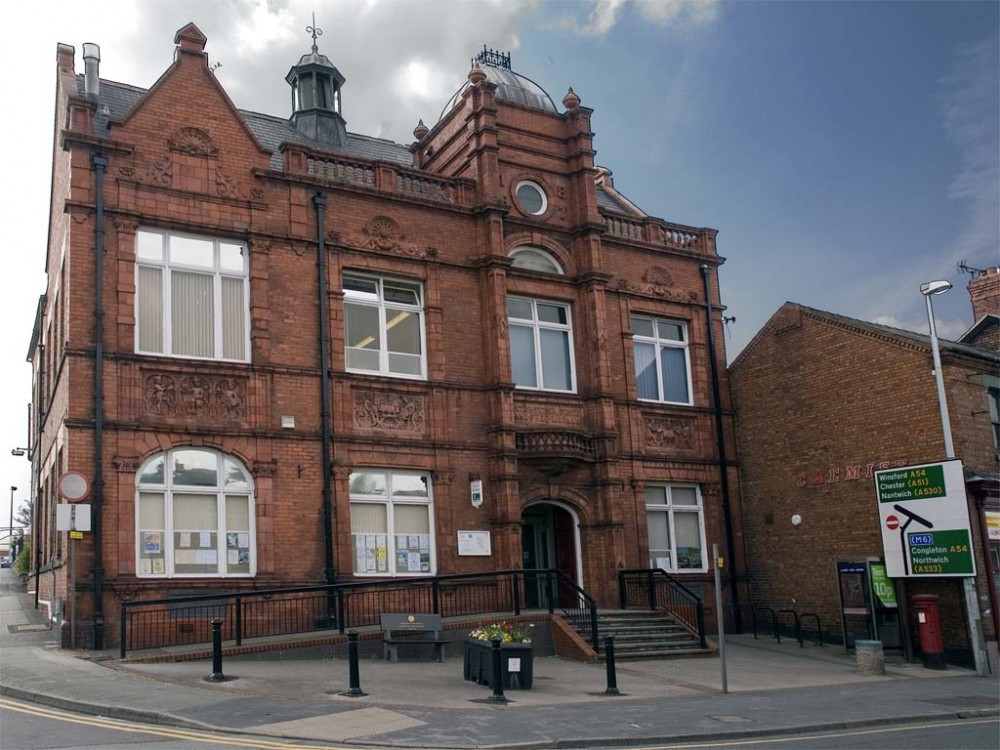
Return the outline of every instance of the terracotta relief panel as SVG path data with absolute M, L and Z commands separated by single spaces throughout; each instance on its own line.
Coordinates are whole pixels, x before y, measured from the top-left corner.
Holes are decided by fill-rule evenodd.
M 380 391 L 354 390 L 353 397 L 354 425 L 360 428 L 423 433 L 426 428 L 426 417 L 425 396 L 417 394 L 402 394 Z
M 694 440 L 694 421 L 686 418 L 652 416 L 644 415 L 645 427 L 645 442 L 648 447 L 673 450 L 691 450 L 695 449 Z
M 568 405 L 530 402 L 516 399 L 514 406 L 514 421 L 519 424 L 546 425 L 569 425 L 578 426 L 582 424 L 582 409 L 576 406 Z
M 247 379 L 242 377 L 220 377 L 157 372 L 145 372 L 142 377 L 142 410 L 148 416 L 183 418 L 202 418 L 222 422 L 244 422 L 247 415 Z

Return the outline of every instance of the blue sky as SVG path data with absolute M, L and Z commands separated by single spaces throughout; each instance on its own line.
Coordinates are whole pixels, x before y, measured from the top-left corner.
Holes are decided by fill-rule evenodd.
M 36 299 L 44 290 L 43 266 L 50 177 L 55 44 L 66 41 L 79 51 L 84 40 L 101 44 L 103 77 L 149 87 L 172 61 L 174 31 L 192 19 L 207 34 L 210 61 L 223 63 L 216 73 L 238 107 L 287 116 L 289 95 L 282 77 L 311 43 L 304 30 L 313 11 L 325 33 L 319 45 L 347 77 L 343 107 L 349 130 L 409 143 L 417 118 L 433 124 L 447 99 L 464 80 L 470 57 L 484 44 L 512 51 L 514 68 L 542 84 L 558 103 L 570 85 L 592 109 L 598 163 L 613 170 L 616 187 L 650 214 L 680 223 L 718 228 L 723 299 L 737 319 L 726 341 L 731 359 L 786 299 L 859 318 L 927 330 L 919 283 L 945 277 L 957 287 L 935 301 L 941 335 L 957 336 L 973 323 L 964 277 L 954 269 L 960 259 L 978 268 L 999 264 L 1000 4 L 993 2 L 725 2 L 718 0 L 427 0 L 418 3 L 387 0 L 106 0 L 98 4 L 51 0 L 44 25 L 23 6 L 5 5 L 0 15 L 7 28 L 31 29 L 10 36 L 0 50 L 9 115 L 0 124 L 8 172 L 22 176 L 1 186 L 0 217 L 10 242 L 0 277 L 0 303 L 8 325 L 0 327 L 1 372 L 0 468 L 25 498 L 29 480 L 27 461 L 8 457 L 9 449 L 24 444 L 24 412 L 30 396 L 30 369 L 24 362 Z M 6 518 L 8 492 L 0 492 L 0 518 Z

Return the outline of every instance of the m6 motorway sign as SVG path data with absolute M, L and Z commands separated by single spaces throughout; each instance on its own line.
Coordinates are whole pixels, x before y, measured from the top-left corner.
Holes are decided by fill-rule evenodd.
M 887 572 L 888 577 L 967 577 L 976 575 L 962 462 L 957 459 L 942 462 L 901 467 L 874 472 L 875 485 Z

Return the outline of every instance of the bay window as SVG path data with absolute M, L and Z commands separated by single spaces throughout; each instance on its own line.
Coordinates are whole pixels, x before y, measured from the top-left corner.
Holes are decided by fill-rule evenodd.
M 421 284 L 374 277 L 345 274 L 343 282 L 344 293 L 346 369 L 352 372 L 365 372 L 402 377 L 422 379 L 426 377 L 425 336 Z
M 249 474 L 237 459 L 211 450 L 191 448 L 178 448 L 156 455 L 145 462 L 138 475 L 136 525 L 136 570 L 139 577 L 228 576 L 253 576 L 256 570 L 256 557 L 252 483 Z
M 568 305 L 540 300 L 512 297 L 508 297 L 507 305 L 512 376 L 516 386 L 522 388 L 569 392 L 575 392 L 575 370 L 570 309 Z
M 158 230 L 140 229 L 136 234 L 136 352 L 143 353 L 238 361 L 249 361 L 249 310 L 248 261 L 245 243 L 184 235 Z
M 351 473 L 349 481 L 353 569 L 355 575 L 385 576 L 434 575 L 436 567 L 432 495 L 429 475 L 425 473 L 401 471 L 360 470 Z
M 699 487 L 694 485 L 661 484 L 646 487 L 645 502 L 649 547 L 650 567 L 663 569 L 669 572 L 698 571 L 707 571 L 702 500 Z

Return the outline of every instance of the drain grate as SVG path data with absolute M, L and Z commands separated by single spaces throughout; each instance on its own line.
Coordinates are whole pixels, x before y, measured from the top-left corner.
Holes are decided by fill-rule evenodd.
M 935 699 L 924 699 L 922 702 L 951 707 L 967 708 L 976 707 L 991 707 L 996 705 L 996 699 L 994 698 L 979 696 L 959 696 L 954 697 Z

